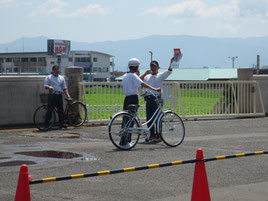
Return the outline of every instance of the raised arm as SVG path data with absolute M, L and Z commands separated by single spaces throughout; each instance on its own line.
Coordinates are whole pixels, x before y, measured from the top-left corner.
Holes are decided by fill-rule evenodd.
M 147 70 L 141 77 L 140 75 L 140 79 L 143 80 L 144 80 L 145 76 L 149 74 L 151 74 L 151 70 Z

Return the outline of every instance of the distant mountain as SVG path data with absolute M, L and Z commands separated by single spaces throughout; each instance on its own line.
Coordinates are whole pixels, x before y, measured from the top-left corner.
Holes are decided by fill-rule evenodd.
M 115 56 L 115 70 L 126 70 L 128 59 L 134 57 L 139 58 L 142 64 L 141 68 L 147 68 L 150 61 L 150 55 L 149 51 L 153 51 L 153 59 L 158 60 L 161 67 L 165 68 L 168 67 L 170 59 L 173 54 L 173 48 L 182 48 L 183 57 L 181 63 L 181 68 L 201 68 L 205 66 L 212 68 L 232 68 L 232 59 L 227 57 L 239 56 L 235 61 L 235 67 L 252 67 L 256 62 L 256 55 L 260 54 L 260 60 L 261 66 L 268 66 L 268 37 L 233 38 L 216 38 L 182 35 L 167 36 L 165 35 L 152 35 L 144 38 L 130 40 L 108 41 L 92 43 L 71 41 L 71 50 L 88 50 L 104 52 Z M 0 52 L 22 52 L 23 50 L 26 52 L 43 51 L 47 51 L 47 37 L 41 36 L 42 37 L 30 38 L 21 38 L 10 43 L 4 44 L 0 44 Z

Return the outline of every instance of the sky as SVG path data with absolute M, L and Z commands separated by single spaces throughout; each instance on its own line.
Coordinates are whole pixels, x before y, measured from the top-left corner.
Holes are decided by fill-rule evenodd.
M 0 44 L 8 43 L 22 37 L 32 37 L 45 36 L 52 39 L 62 39 L 80 42 L 89 42 L 112 41 L 135 39 L 157 34 L 160 35 L 187 35 L 217 37 L 243 37 L 268 36 L 268 0 L 137 0 L 133 1 L 127 0 L 0 0 L 0 25 L 1 29 L 0 38 Z

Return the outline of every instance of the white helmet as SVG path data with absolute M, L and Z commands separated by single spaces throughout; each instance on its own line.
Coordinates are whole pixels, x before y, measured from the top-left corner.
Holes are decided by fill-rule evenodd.
M 128 67 L 137 66 L 139 67 L 140 65 L 140 61 L 136 58 L 131 58 L 128 62 Z

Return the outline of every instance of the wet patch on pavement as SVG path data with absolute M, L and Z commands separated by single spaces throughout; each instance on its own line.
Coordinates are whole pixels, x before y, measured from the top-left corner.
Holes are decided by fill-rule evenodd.
M 82 155 L 80 154 L 69 152 L 56 151 L 50 150 L 46 150 L 44 151 L 35 151 L 19 152 L 15 152 L 15 154 L 25 155 L 27 156 L 40 157 L 53 158 L 70 159 L 80 157 L 82 157 Z
M 46 161 L 53 160 L 62 160 L 66 161 L 70 160 L 71 161 L 73 160 L 86 162 L 99 160 L 99 158 L 89 153 L 77 153 L 66 151 L 54 150 L 50 148 L 49 147 L 49 146 L 38 145 L 34 144 L 36 145 L 6 145 L 2 146 L 0 154 L 0 167 L 17 166 L 24 164 L 28 165 L 32 165 L 46 163 Z M 55 145 L 54 142 L 53 145 Z
M 13 160 L 15 161 L 0 162 L 0 167 L 4 167 L 15 166 L 19 166 L 24 164 L 29 165 L 38 164 L 35 162 L 31 161 L 17 160 Z

